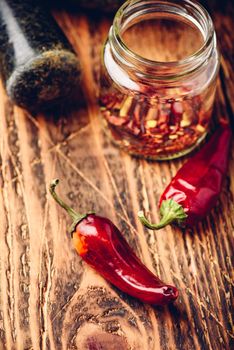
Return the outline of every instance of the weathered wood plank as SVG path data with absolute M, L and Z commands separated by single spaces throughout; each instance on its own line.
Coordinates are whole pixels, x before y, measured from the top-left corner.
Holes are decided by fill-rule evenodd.
M 132 158 L 113 146 L 102 130 L 96 99 L 101 44 L 106 36 L 111 20 L 104 18 L 95 18 L 91 21 L 84 15 L 73 15 L 62 12 L 56 14 L 56 18 L 80 57 L 84 71 L 82 88 L 84 97 L 80 109 L 67 115 L 48 117 L 41 115 L 34 117 L 9 103 L 1 85 L 0 90 L 0 185 L 0 213 L 1 217 L 0 242 L 0 349 L 106 349 L 110 350 L 129 349 L 139 350 L 178 349 L 229 349 L 234 336 L 233 321 L 231 313 L 233 278 L 232 260 L 233 256 L 234 208 L 233 196 L 234 192 L 234 154 L 232 150 L 228 177 L 218 204 L 207 219 L 192 230 L 183 231 L 169 227 L 156 233 L 142 228 L 136 216 L 139 207 L 151 213 L 153 220 L 158 220 L 157 203 L 161 192 L 184 160 L 158 163 Z M 48 183 L 56 176 L 62 180 L 59 191 L 72 205 L 82 211 L 93 210 L 112 219 L 122 230 L 129 243 L 149 268 L 167 281 L 175 283 L 181 292 L 177 303 L 167 308 L 153 308 L 127 296 L 109 285 L 80 259 L 73 249 L 69 236 L 65 234 L 70 221 L 51 199 L 48 193 Z M 223 56 L 226 71 L 219 83 L 216 107 L 217 117 L 226 111 L 227 99 L 233 109 L 230 97 L 233 93 L 230 69 L 231 60 L 227 49 Z M 223 29 L 230 31 L 228 14 Z M 217 14 L 216 23 L 222 22 Z M 230 44 L 228 34 L 224 40 Z M 222 49 L 227 45 L 222 41 Z

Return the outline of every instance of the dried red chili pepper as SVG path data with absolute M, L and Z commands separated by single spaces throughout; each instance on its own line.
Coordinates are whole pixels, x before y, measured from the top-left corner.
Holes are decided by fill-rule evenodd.
M 164 305 L 175 300 L 178 295 L 177 289 L 173 286 L 168 285 L 163 282 L 150 271 L 139 259 L 132 250 L 118 229 L 109 219 L 95 215 L 94 213 L 82 215 L 77 213 L 60 199 L 54 189 L 60 180 L 56 179 L 50 184 L 50 193 L 59 205 L 65 209 L 73 220 L 71 229 L 73 241 L 75 248 L 84 261 L 92 267 L 98 272 L 107 280 L 124 292 L 139 299 L 144 302 L 156 305 Z
M 168 224 L 175 223 L 182 225 L 192 226 L 205 217 L 215 204 L 221 191 L 222 183 L 227 171 L 229 151 L 232 135 L 229 125 L 224 121 L 222 121 L 219 128 L 205 145 L 191 158 L 181 167 L 161 196 L 159 204 L 161 217 L 161 221 L 157 224 L 153 224 L 149 222 L 141 210 L 138 215 L 142 223 L 147 227 L 154 230 L 160 229 Z

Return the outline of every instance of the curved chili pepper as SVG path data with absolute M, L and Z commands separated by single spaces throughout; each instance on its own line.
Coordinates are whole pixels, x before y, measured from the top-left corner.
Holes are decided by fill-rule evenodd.
M 61 200 L 55 192 L 55 188 L 59 181 L 57 179 L 52 181 L 50 188 L 50 192 L 55 200 L 66 210 L 73 220 L 71 229 L 73 241 L 75 248 L 84 261 L 92 267 L 107 280 L 124 292 L 139 299 L 144 302 L 156 305 L 164 305 L 175 300 L 178 296 L 178 290 L 173 286 L 167 285 L 152 273 L 139 259 L 132 250 L 117 227 L 108 219 L 94 214 L 94 213 L 82 215 L 77 213 Z
M 161 196 L 159 204 L 161 217 L 159 224 L 151 224 L 144 215 L 141 210 L 138 214 L 139 218 L 144 225 L 150 229 L 156 230 L 160 229 L 168 224 L 175 223 L 182 225 L 192 226 L 205 217 L 210 211 L 215 204 L 219 196 L 224 178 L 227 172 L 229 151 L 232 135 L 229 125 L 223 120 L 220 126 L 207 143 L 191 158 L 181 167 Z

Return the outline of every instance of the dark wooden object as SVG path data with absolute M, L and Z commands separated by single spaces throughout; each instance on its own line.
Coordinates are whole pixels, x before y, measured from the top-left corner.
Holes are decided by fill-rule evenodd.
M 83 67 L 83 81 L 84 103 L 79 110 L 68 115 L 61 113 L 56 118 L 40 115 L 36 118 L 9 103 L 2 85 L 0 89 L 0 295 L 0 349 L 24 349 L 133 350 L 155 350 L 230 349 L 234 334 L 232 314 L 233 262 L 234 202 L 234 149 L 231 155 L 229 171 L 219 202 L 207 219 L 192 230 L 181 231 L 177 228 L 169 227 L 156 233 L 143 229 L 137 218 L 138 209 L 143 208 L 152 213 L 151 220 L 158 221 L 157 203 L 161 192 L 184 160 L 156 163 L 133 158 L 113 146 L 102 131 L 97 103 L 95 98 L 100 64 L 100 47 L 107 34 L 111 21 L 104 18 L 93 20 L 84 15 L 70 15 L 64 12 L 54 14 L 60 25 L 79 54 Z M 145 305 L 113 288 L 84 263 L 77 255 L 66 232 L 69 222 L 65 214 L 53 201 L 48 193 L 48 184 L 53 177 L 59 177 L 61 181 L 58 192 L 80 211 L 93 210 L 112 219 L 123 231 L 128 241 L 147 266 L 164 280 L 178 286 L 180 293 L 178 302 L 166 308 L 155 308 Z M 232 8 L 224 12 L 217 9 L 213 14 L 223 56 L 215 109 L 216 118 L 224 115 L 233 120 L 234 100 L 232 55 L 234 39 L 232 26 L 233 16 Z
M 62 104 L 69 99 L 71 104 L 73 93 L 78 90 L 80 79 L 80 69 L 79 60 L 74 53 L 68 41 L 50 13 L 42 6 L 38 6 L 38 1 L 28 0 L 1 0 L 0 5 L 0 71 L 3 82 L 8 95 L 18 106 L 29 109 L 31 111 L 41 111 Z

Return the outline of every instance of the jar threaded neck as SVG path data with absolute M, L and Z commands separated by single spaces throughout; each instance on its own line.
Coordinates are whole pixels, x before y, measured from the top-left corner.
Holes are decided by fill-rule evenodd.
M 195 1 L 187 0 L 171 0 L 167 1 L 163 0 L 129 0 L 119 10 L 116 15 L 112 26 L 109 33 L 109 39 L 112 51 L 117 61 L 122 65 L 132 70 L 140 77 L 145 77 L 158 80 L 162 79 L 173 80 L 178 79 L 183 76 L 194 72 L 199 69 L 210 56 L 216 46 L 216 40 L 213 23 L 208 13 L 200 4 Z M 181 19 L 185 18 L 198 28 L 204 40 L 200 48 L 196 52 L 185 58 L 177 61 L 165 62 L 148 59 L 131 50 L 126 44 L 122 35 L 132 24 L 142 20 L 142 16 L 154 15 L 176 14 Z

